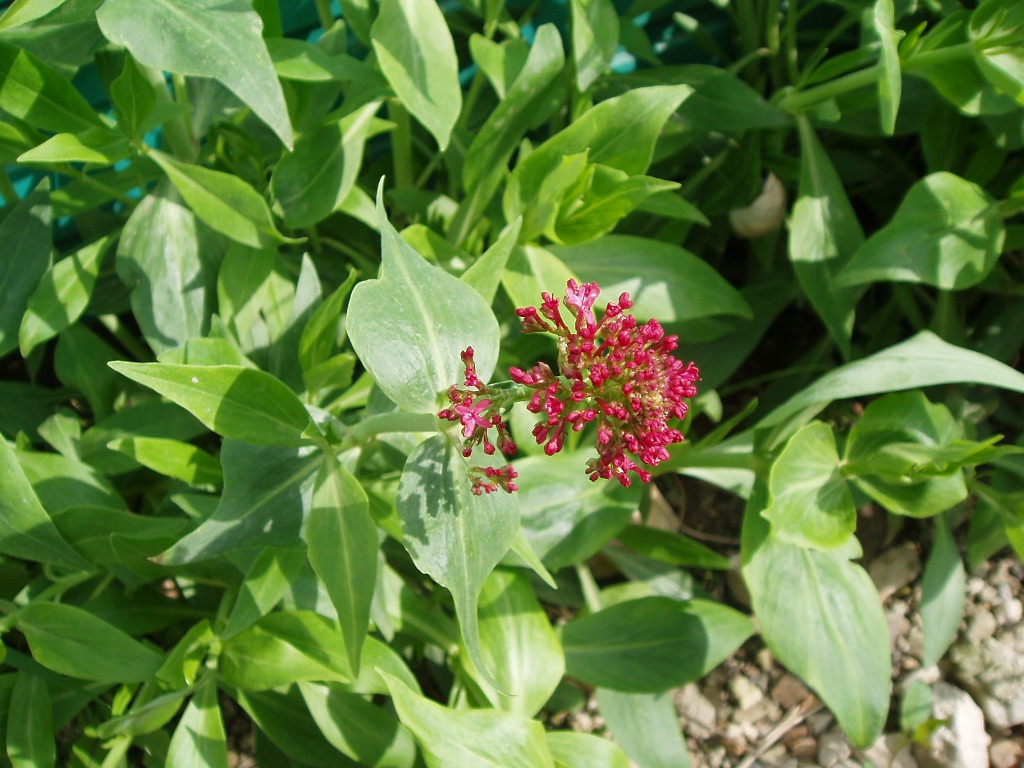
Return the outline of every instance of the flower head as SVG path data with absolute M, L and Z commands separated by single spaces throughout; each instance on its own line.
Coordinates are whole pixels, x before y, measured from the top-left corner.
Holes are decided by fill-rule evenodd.
M 600 291 L 596 283 L 581 284 L 569 280 L 564 301 L 575 322 L 570 329 L 561 317 L 558 300 L 544 293 L 541 311 L 531 306 L 517 310 L 525 333 L 546 331 L 558 336 L 560 377 L 540 364 L 527 371 L 513 367 L 509 372 L 512 380 L 534 391 L 527 408 L 542 417 L 532 434 L 549 456 L 561 450 L 567 430 L 581 431 L 590 422 L 596 422 L 598 456 L 586 465 L 591 478 L 617 479 L 624 486 L 631 484 L 630 471 L 646 482 L 652 474 L 640 464 L 654 466 L 669 457 L 667 446 L 684 439 L 680 431 L 668 425 L 671 419 L 682 419 L 688 411 L 687 399 L 696 395 L 697 367 L 691 362 L 685 365 L 672 355 L 678 344 L 677 336 L 667 335 L 655 319 L 639 326 L 634 316 L 625 312 L 633 306 L 627 292 L 620 295 L 617 302 L 608 303 L 601 321 L 597 320 L 592 308 Z
M 487 433 L 494 428 L 496 447 L 509 456 L 516 451 L 501 414 L 516 401 L 527 400 L 526 409 L 540 417 L 531 434 L 548 456 L 562 450 L 568 431 L 580 432 L 590 423 L 595 424 L 597 456 L 585 466 L 591 480 L 614 478 L 624 486 L 631 485 L 631 472 L 647 483 L 652 478 L 649 469 L 669 457 L 667 447 L 684 439 L 682 433 L 668 423 L 685 417 L 688 407 L 686 400 L 695 396 L 699 370 L 691 361 L 685 365 L 672 354 L 677 348 L 678 337 L 667 334 L 654 318 L 641 325 L 628 311 L 634 305 L 626 292 L 607 305 L 599 321 L 593 308 L 600 291 L 597 284 L 568 281 L 564 303 L 573 320 L 571 326 L 562 317 L 561 300 L 545 292 L 540 305 L 516 309 L 525 333 L 547 332 L 556 335 L 559 353 L 557 374 L 544 362 L 525 369 L 510 367 L 509 374 L 515 386 L 483 384 L 477 376 L 471 347 L 461 354 L 465 369 L 465 389 L 452 385 L 447 394 L 452 406 L 441 410 L 438 417 L 462 424 L 463 454 L 468 458 L 478 443 L 488 455 L 496 450 Z M 498 489 L 514 492 L 516 472 L 510 465 L 502 468 L 471 467 L 473 494 L 488 493 Z

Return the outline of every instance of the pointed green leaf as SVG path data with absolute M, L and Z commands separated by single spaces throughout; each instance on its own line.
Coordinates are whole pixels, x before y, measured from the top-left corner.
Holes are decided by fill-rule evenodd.
M 631 764 L 627 756 L 617 744 L 595 734 L 566 731 L 549 731 L 545 735 L 548 748 L 554 760 L 555 768 L 631 768 Z M 683 768 L 681 764 L 676 764 L 676 768 Z
M 164 438 L 134 437 L 113 440 L 106 446 L 125 455 L 144 466 L 166 476 L 177 479 L 194 486 L 218 484 L 222 481 L 221 465 L 218 459 L 194 445 L 180 441 Z
M 227 639 L 247 628 L 271 611 L 287 594 L 306 561 L 306 553 L 301 549 L 286 549 L 267 545 L 253 561 L 246 573 L 230 616 L 221 637 Z
M 938 172 L 925 177 L 913 185 L 888 224 L 873 235 L 857 250 L 837 280 L 838 285 L 852 285 L 885 280 L 928 284 L 944 290 L 961 290 L 980 283 L 993 269 L 1003 250 L 1005 230 L 996 201 L 980 186 L 947 172 Z
M 85 163 L 108 166 L 113 165 L 126 157 L 129 149 L 129 143 L 127 138 L 110 129 L 95 127 L 80 133 L 59 133 L 18 157 L 18 163 L 25 164 Z
M 690 760 L 685 740 L 679 727 L 679 720 L 671 693 L 651 694 L 624 693 L 608 689 L 601 689 L 597 692 L 600 710 L 615 741 L 641 768 L 689 768 Z
M 213 676 L 208 676 L 200 683 L 178 722 L 167 749 L 166 768 L 228 768 L 228 753 L 225 730 L 217 698 L 217 687 Z
M 445 435 L 436 435 L 419 445 L 408 458 L 399 484 L 397 507 L 402 523 L 402 540 L 416 566 L 452 593 L 463 637 L 470 659 L 487 682 L 497 689 L 492 673 L 485 663 L 480 643 L 477 611 L 480 592 L 487 577 L 510 548 L 519 526 L 518 500 L 515 496 L 502 493 L 474 495 L 460 448 Z
M 105 37 L 112 43 L 123 46 L 142 64 L 171 72 L 215 79 L 228 88 L 277 134 L 287 148 L 292 145 L 292 130 L 282 90 L 261 34 L 262 21 L 248 0 L 150 0 L 143 15 L 134 0 L 106 0 L 96 13 L 96 19 Z
M 862 229 L 845 193 L 844 186 L 806 117 L 800 116 L 798 120 L 802 154 L 800 184 L 790 223 L 789 257 L 801 287 L 845 357 L 849 357 L 855 305 L 859 292 L 851 288 L 840 289 L 835 286 L 834 279 L 863 241 Z
M 80 248 L 54 264 L 42 277 L 28 301 L 19 332 L 19 345 L 22 356 L 26 358 L 35 347 L 53 337 L 78 320 L 88 304 L 101 266 L 108 251 L 117 238 L 117 233 L 112 233 Z
M 930 555 L 924 569 L 921 587 L 922 591 L 921 614 L 923 632 L 922 666 L 931 667 L 939 662 L 956 636 L 963 615 L 966 596 L 966 573 L 958 550 L 945 515 L 939 515 L 934 518 L 935 535 Z
M 309 611 L 278 611 L 268 615 L 249 628 L 224 642 L 220 660 L 220 670 L 226 684 L 251 691 L 265 690 L 302 681 L 329 681 L 350 682 L 353 678 L 344 649 L 343 634 L 335 621 Z
M 14 117 L 22 120 L 37 128 L 56 133 L 70 131 L 81 131 L 104 124 L 79 91 L 53 67 L 28 51 L 5 42 L 0 42 L 0 80 L 3 84 L 0 94 L 0 109 Z
M 405 107 L 435 138 L 441 151 L 446 150 L 452 130 L 462 110 L 461 90 L 458 78 L 458 61 L 450 29 L 439 6 L 431 2 L 426 3 L 415 0 L 382 0 L 377 18 L 369 32 L 379 66 Z
M 118 275 L 131 289 L 132 311 L 150 347 L 158 354 L 207 333 L 214 306 L 214 256 L 223 250 L 219 239 L 197 219 L 196 214 L 185 206 L 174 189 L 164 182 L 147 195 L 129 216 L 119 243 L 115 263 Z
M 12 768 L 50 768 L 56 764 L 56 748 L 53 731 L 53 715 L 50 695 L 45 682 L 40 676 L 23 671 L 18 673 L 11 691 L 6 731 L 6 749 Z
M 878 81 L 879 104 L 882 132 L 890 137 L 894 132 L 900 102 L 902 81 L 898 43 L 903 34 L 895 29 L 895 14 L 893 0 L 875 0 L 873 12 L 874 28 L 880 42 L 880 75 Z
M 378 533 L 369 511 L 368 497 L 357 479 L 330 453 L 326 453 L 313 489 L 313 498 L 305 532 L 310 563 L 325 586 L 341 623 L 350 666 L 355 674 L 359 673 L 361 649 L 368 630 L 371 606 L 377 574 Z
M 300 531 L 309 509 L 312 484 L 320 458 L 308 448 L 285 448 L 273 446 L 254 446 L 241 441 L 225 440 L 220 456 L 225 478 L 224 492 L 213 514 L 194 531 L 181 539 L 159 557 L 159 562 L 172 565 L 201 561 L 235 549 L 260 546 L 301 547 Z
M 487 302 L 493 302 L 499 286 L 503 272 L 521 231 L 521 219 L 517 218 L 502 231 L 499 237 L 461 276 L 462 281 L 476 289 Z
M 841 547 L 849 541 L 856 526 L 856 511 L 846 480 L 840 470 L 840 462 L 831 426 L 815 420 L 793 435 L 772 466 L 770 477 L 771 504 L 761 513 L 772 525 L 772 536 L 779 540 L 824 551 Z
M 63 5 L 66 0 L 14 0 L 0 18 L 0 30 L 12 29 L 28 23 L 46 15 Z
M 622 235 L 607 235 L 590 242 L 572 246 L 552 246 L 550 251 L 575 273 L 599 284 L 603 294 L 613 298 L 626 291 L 634 303 L 633 312 L 641 318 L 655 318 L 664 323 L 679 322 L 720 315 L 752 317 L 750 307 L 739 292 L 704 260 L 679 246 L 647 238 Z M 636 270 L 637 263 L 643 263 L 643 270 Z
M 612 0 L 571 0 L 572 45 L 575 67 L 576 87 L 581 92 L 586 91 L 609 68 L 619 42 L 619 20 L 616 8 Z
M 516 693 L 511 697 L 491 691 L 485 685 L 484 690 L 494 708 L 532 718 L 547 702 L 563 675 L 565 664 L 560 643 L 526 576 L 505 570 L 495 570 L 485 582 L 480 597 L 479 618 L 482 654 L 488 669 L 492 670 L 500 689 Z
M 24 635 L 35 660 L 52 671 L 69 677 L 106 683 L 127 683 L 142 682 L 152 677 L 163 662 L 162 656 L 86 610 L 68 604 L 48 603 L 31 603 L 17 612 L 17 627 Z
M 0 224 L 0 357 L 17 347 L 19 329 L 31 295 L 50 266 L 52 257 L 51 231 L 52 211 L 48 197 L 48 183 L 44 181 L 42 185 L 18 203 Z
M 865 358 L 842 366 L 828 373 L 772 411 L 758 423 L 758 427 L 775 426 L 806 409 L 819 410 L 832 400 L 952 383 L 976 383 L 1024 393 L 1024 374 L 986 355 L 947 343 L 929 331 L 922 331 L 913 337 Z
M 438 267 L 430 265 L 404 241 L 387 219 L 383 206 L 383 182 L 378 190 L 377 206 L 382 235 L 382 265 L 380 279 L 362 282 L 353 289 L 347 319 L 348 330 L 354 349 L 383 392 L 402 409 L 415 412 L 437 412 L 443 394 L 463 374 L 460 353 L 470 345 L 474 348 L 478 373 L 483 381 L 491 375 L 497 358 L 499 335 L 498 324 L 486 301 L 472 288 Z
M 307 436 L 317 433 L 311 417 L 297 396 L 276 378 L 265 372 L 241 366 L 204 366 L 112 361 L 109 365 L 115 371 L 158 392 L 189 411 L 210 429 L 227 438 L 265 445 L 297 446 L 307 442 Z
M 291 227 L 307 227 L 325 218 L 339 207 L 353 187 L 361 167 L 364 147 L 381 102 L 375 101 L 365 105 L 341 119 L 327 123 L 303 134 L 297 141 L 293 151 L 284 155 L 275 168 L 271 181 L 271 193 L 281 207 L 286 224 Z
M 239 243 L 255 248 L 272 248 L 283 242 L 289 242 L 275 229 L 269 206 L 258 192 L 238 176 L 196 165 L 180 162 L 161 152 L 152 149 L 148 154 L 161 168 L 198 218 L 214 230 Z
M 153 110 L 157 99 L 154 88 L 130 54 L 126 53 L 121 74 L 111 83 L 110 92 L 111 100 L 117 112 L 120 126 L 131 134 L 138 135 L 140 129 Z
M 384 709 L 366 700 L 362 695 L 341 690 L 340 686 L 309 683 L 299 683 L 299 687 L 310 713 L 323 734 L 339 751 L 363 765 L 376 766 L 383 768 L 413 768 L 417 763 L 418 751 L 411 733 Z
M 411 730 L 422 750 L 427 768 L 449 768 L 455 766 L 472 766 L 482 768 L 556 768 L 545 741 L 543 726 L 538 722 L 508 713 L 489 710 L 451 710 L 412 691 L 396 678 L 383 673 L 402 724 Z
M 767 536 L 767 524 L 755 511 L 765 501 L 755 493 L 747 510 L 744 528 L 744 576 L 763 638 L 781 662 L 815 690 L 835 715 L 848 738 L 856 746 L 872 745 L 882 729 L 889 709 L 891 664 L 888 630 L 879 595 L 864 569 L 847 561 L 842 552 L 819 552 L 783 542 Z
M 89 570 L 91 566 L 61 536 L 33 489 L 14 451 L 6 441 L 0 437 L 0 553 L 29 560 L 80 570 Z
M 621 691 L 657 693 L 698 679 L 719 664 L 752 634 L 753 626 L 747 617 L 721 604 L 702 600 L 683 602 L 664 597 L 645 597 L 613 605 L 598 612 L 573 620 L 563 627 L 562 637 L 566 661 L 566 673 L 589 684 Z

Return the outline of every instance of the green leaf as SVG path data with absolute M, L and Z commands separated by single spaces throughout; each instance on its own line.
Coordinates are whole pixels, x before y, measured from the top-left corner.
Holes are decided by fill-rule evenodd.
M 461 280 L 475 289 L 488 303 L 493 302 L 506 265 L 517 242 L 521 228 L 522 221 L 518 218 L 504 228 L 498 239 L 461 275 Z
M 461 90 L 458 78 L 458 62 L 451 32 L 440 8 L 434 3 L 423 3 L 416 0 L 382 0 L 377 17 L 370 31 L 371 40 L 380 68 L 405 107 L 435 138 L 441 151 L 445 150 L 462 108 Z
M 815 420 L 793 435 L 772 466 L 769 485 L 771 502 L 761 514 L 772 524 L 772 537 L 810 549 L 829 550 L 841 547 L 851 539 L 856 525 L 856 511 L 846 480 L 840 470 L 840 462 L 831 426 Z
M 588 152 L 589 161 L 620 170 L 630 176 L 644 174 L 650 165 L 656 141 L 665 122 L 693 91 L 688 86 L 653 86 L 632 90 L 602 102 L 589 110 L 573 123 L 543 143 L 516 166 L 506 188 L 503 203 L 506 220 L 511 220 L 545 200 L 540 193 L 548 176 L 559 165 L 563 157 Z M 533 229 L 524 225 L 524 238 Z
M 35 492 L 14 451 L 7 442 L 0 437 L 0 552 L 6 555 L 78 570 L 90 570 L 90 565 L 62 538 Z
M 751 317 L 751 309 L 738 291 L 704 260 L 676 245 L 646 238 L 622 235 L 608 235 L 587 243 L 566 247 L 552 246 L 549 251 L 563 262 L 571 271 L 585 281 L 599 283 L 603 294 L 614 298 L 624 291 L 629 293 L 634 305 L 632 312 L 642 318 L 655 318 L 663 323 L 688 321 L 711 316 L 726 315 Z M 538 297 L 532 297 L 530 303 L 535 303 Z
M 411 733 L 384 709 L 366 700 L 362 695 L 341 690 L 339 686 L 324 685 L 311 683 L 299 683 L 299 687 L 310 713 L 323 734 L 340 752 L 364 765 L 386 768 L 414 768 L 417 762 L 418 751 Z
M 160 655 L 113 626 L 85 610 L 66 604 L 40 602 L 27 604 L 17 612 L 17 627 L 25 637 L 35 660 L 48 669 L 69 677 L 106 683 L 131 683 L 142 682 L 152 677 L 163 661 Z
M 921 614 L 923 630 L 922 666 L 931 667 L 939 662 L 956 636 L 964 610 L 966 591 L 966 573 L 956 545 L 951 534 L 946 516 L 940 515 L 935 517 L 935 536 L 930 554 L 922 576 L 922 591 Z
M 93 127 L 81 133 L 59 133 L 32 149 L 20 155 L 17 159 L 20 164 L 87 163 L 110 166 L 124 159 L 128 155 L 129 143 L 127 138 L 108 128 Z
M 59 335 L 54 355 L 54 365 L 56 373 L 61 383 L 82 393 L 96 418 L 103 418 L 113 412 L 114 401 L 125 384 L 116 373 L 105 366 L 121 354 L 82 322 L 65 328 Z
M 468 196 L 460 204 L 451 229 L 458 234 L 475 226 L 507 173 L 508 161 L 521 140 L 550 99 L 550 91 L 565 62 L 560 35 L 554 25 L 546 24 L 538 28 L 533 42 L 528 48 L 528 57 L 504 96 L 474 138 L 467 151 L 461 177 Z M 464 238 L 457 236 L 452 239 L 458 244 Z M 476 35 L 471 41 L 481 39 Z
M 613 738 L 640 768 L 689 768 L 690 760 L 686 744 L 679 727 L 679 720 L 671 693 L 650 694 L 624 693 L 608 689 L 600 689 L 597 693 L 601 713 Z
M 275 168 L 271 181 L 271 192 L 282 209 L 285 222 L 289 227 L 307 227 L 325 218 L 339 207 L 352 189 L 361 167 L 364 147 L 381 102 L 375 101 L 367 104 L 339 120 L 333 121 L 305 133 L 297 140 L 293 151 L 284 155 Z
M 270 38 L 265 41 L 277 75 L 283 79 L 310 82 L 350 81 L 355 80 L 365 81 L 380 78 L 378 74 L 364 62 L 345 54 L 330 54 L 319 46 L 303 40 L 288 38 Z
M 12 768 L 49 768 L 56 764 L 56 747 L 54 739 L 53 717 L 50 695 L 44 680 L 39 676 L 24 671 L 18 673 L 11 691 L 6 731 L 6 751 Z
M 6 30 L 15 28 L 45 16 L 64 4 L 67 0 L 14 0 L 0 18 L 0 30 Z
M 759 93 L 736 74 L 728 69 L 705 64 L 689 64 L 685 65 L 637 71 L 631 78 L 645 84 L 650 78 L 688 85 L 695 91 L 678 110 L 677 115 L 689 132 L 701 135 L 718 132 L 738 137 L 750 130 L 781 127 L 789 124 L 789 117 L 762 97 Z
M 220 660 L 220 671 L 227 684 L 250 691 L 261 691 L 302 681 L 330 681 L 349 682 L 354 678 L 347 661 L 342 633 L 336 622 L 310 611 L 278 611 L 265 616 L 252 626 L 224 642 Z
M 241 441 L 225 440 L 220 456 L 225 478 L 224 491 L 213 514 L 194 531 L 178 541 L 159 558 L 159 562 L 172 565 L 201 561 L 235 549 L 260 546 L 301 547 L 300 529 L 309 510 L 311 489 L 320 459 L 318 454 L 307 448 L 300 449 L 250 445 Z
M 1012 97 L 1020 104 L 1024 104 L 1024 48 L 1020 43 L 1024 28 L 1024 14 L 1018 5 L 1001 0 L 986 0 L 975 9 L 970 18 L 969 33 L 978 53 L 976 61 L 984 76 L 1001 91 Z
M 469 346 L 473 346 L 479 375 L 483 381 L 490 376 L 496 363 L 499 339 L 498 324 L 486 301 L 474 289 L 437 267 L 430 265 L 404 241 L 387 219 L 383 206 L 383 187 L 378 187 L 377 206 L 382 236 L 382 265 L 380 279 L 361 282 L 352 292 L 347 319 L 348 333 L 356 352 L 383 392 L 401 408 L 413 412 L 437 412 L 444 392 L 462 377 L 460 353 Z
M 215 79 L 229 89 L 274 131 L 287 148 L 292 146 L 292 131 L 282 89 L 261 35 L 262 21 L 247 0 L 155 0 L 147 5 L 146 14 L 139 14 L 135 0 L 107 0 L 96 12 L 96 20 L 105 37 L 112 43 L 123 46 L 142 64 L 175 73 Z
M 353 268 L 345 280 L 311 315 L 302 332 L 299 344 L 298 357 L 305 375 L 309 374 L 318 366 L 330 361 L 339 343 L 342 332 L 339 327 L 342 321 L 342 312 L 344 304 L 356 282 L 357 274 Z
M 577 277 L 564 263 L 549 250 L 535 246 L 527 245 L 514 248 L 510 256 L 502 277 L 502 284 L 515 306 L 520 307 L 534 305 L 540 300 L 542 290 L 557 295 L 565 290 L 568 279 Z
M 156 103 L 156 95 L 152 85 L 130 54 L 125 53 L 122 73 L 112 82 L 109 90 L 112 103 L 117 113 L 120 126 L 130 134 L 138 136 L 147 119 L 153 111 Z
M 736 611 L 721 604 L 702 600 L 683 602 L 664 597 L 646 597 L 616 604 L 597 612 L 569 622 L 563 628 L 562 637 L 566 661 L 566 674 L 592 685 L 627 692 L 658 693 L 698 679 L 715 667 L 741 645 L 754 631 L 749 619 Z
M 494 708 L 531 718 L 546 704 L 562 677 L 565 665 L 560 643 L 526 576 L 505 570 L 496 570 L 487 578 L 481 591 L 479 616 L 482 656 L 501 689 L 516 694 L 509 696 L 490 691 L 486 685 L 484 691 Z M 468 671 L 472 674 L 476 671 L 470 666 Z
M 945 290 L 961 290 L 978 284 L 991 272 L 1003 250 L 1005 230 L 997 204 L 983 188 L 951 173 L 939 172 L 925 177 L 913 185 L 888 224 L 873 235 L 858 249 L 837 279 L 837 284 L 845 286 L 884 280 L 923 283 Z
M 922 331 L 912 338 L 857 361 L 842 366 L 826 374 L 773 410 L 758 423 L 758 427 L 775 426 L 804 411 L 818 412 L 829 402 L 834 400 L 950 383 L 976 383 L 1024 393 L 1024 374 L 986 355 L 947 343 L 929 331 Z
M 218 459 L 194 445 L 180 441 L 164 438 L 134 437 L 117 439 L 107 443 L 108 447 L 125 455 L 142 465 L 163 475 L 180 480 L 194 486 L 218 484 L 222 481 L 221 465 Z
M 103 125 L 102 121 L 75 87 L 61 75 L 59 71 L 30 52 L 5 42 L 0 42 L 0 80 L 4 87 L 0 90 L 0 109 L 11 116 L 26 122 L 31 126 L 56 133 L 69 131 L 76 132 Z
M 852 744 L 862 747 L 872 744 L 880 733 L 888 714 L 891 665 L 888 630 L 879 595 L 864 569 L 847 561 L 843 554 L 814 551 L 768 537 L 767 524 L 756 512 L 764 500 L 755 493 L 746 512 L 742 548 L 744 560 L 743 573 L 763 638 L 777 659 L 816 691 L 835 716 Z
M 182 204 L 177 194 L 165 183 L 157 187 L 131 212 L 118 246 L 116 264 L 118 275 L 131 289 L 132 311 L 150 347 L 158 354 L 208 332 L 215 296 L 213 255 L 221 251 L 218 239 L 198 221 L 196 215 Z
M 492 687 L 499 688 L 490 669 L 485 664 L 479 635 L 477 609 L 480 592 L 488 576 L 509 549 L 519 527 L 518 499 L 514 496 L 502 493 L 472 495 L 466 463 L 458 446 L 447 435 L 437 435 L 419 444 L 407 459 L 398 488 L 397 509 L 402 522 L 402 540 L 416 567 L 452 593 L 464 643 L 472 663 Z
M 213 675 L 206 677 L 197 687 L 177 724 L 167 749 L 167 758 L 165 764 L 167 768 L 228 768 L 228 753 L 225 730 L 217 698 L 217 687 Z
M 880 73 L 878 81 L 879 107 L 882 131 L 886 136 L 892 136 L 895 130 L 896 118 L 900 103 L 902 82 L 898 43 L 903 34 L 895 29 L 895 14 L 893 0 L 875 0 L 873 11 L 874 30 L 880 40 L 880 56 L 879 63 Z
M 157 363 L 134 363 L 115 361 L 109 364 L 113 370 L 158 392 L 195 415 L 204 425 L 226 438 L 266 445 L 297 446 L 306 443 L 317 431 L 308 412 L 295 394 L 276 378 L 262 371 L 234 365 L 212 366 L 176 365 Z
M 77 321 L 88 305 L 100 268 L 107 253 L 117 237 L 117 233 L 112 233 L 79 248 L 53 265 L 42 277 L 28 300 L 19 331 L 19 345 L 22 356 L 27 357 L 35 347 L 53 337 Z
M 572 44 L 575 68 L 576 86 L 580 92 L 584 92 L 609 68 L 619 42 L 619 20 L 615 6 L 611 0 L 571 0 Z
M 563 452 L 552 456 L 533 456 L 515 462 L 521 488 L 518 493 L 524 534 L 547 568 L 555 570 L 580 562 L 596 553 L 627 526 L 630 518 L 640 501 L 642 490 L 638 483 L 627 489 L 616 483 L 592 483 L 584 470 L 589 451 Z
M 141 693 L 127 713 L 110 719 L 95 727 L 96 738 L 108 739 L 118 736 L 139 736 L 158 730 L 168 723 L 178 712 L 184 699 L 190 692 L 186 689 L 179 690 L 152 697 L 153 686 L 148 686 L 143 689 L 147 694 Z
M 615 743 L 591 733 L 581 733 L 569 731 L 549 731 L 545 735 L 548 748 L 554 760 L 555 768 L 630 768 L 631 764 L 626 754 Z
M 275 228 L 269 207 L 263 197 L 241 178 L 232 174 L 178 161 L 162 152 L 151 150 L 148 154 L 161 168 L 198 218 L 212 229 L 239 243 L 255 248 L 272 248 L 281 243 L 291 241 L 280 234 Z
M 651 527 L 638 525 L 630 525 L 617 535 L 617 542 L 646 557 L 681 567 L 720 570 L 726 570 L 731 567 L 729 558 L 717 553 L 695 540 L 673 532 Z
M 359 671 L 361 649 L 368 630 L 371 606 L 377 574 L 378 535 L 376 525 L 370 515 L 368 497 L 357 479 L 328 452 L 324 458 L 313 488 L 313 497 L 305 531 L 310 563 L 325 586 L 341 623 L 350 667 L 356 675 Z
M 573 198 L 568 195 L 563 199 L 557 216 L 544 233 L 553 241 L 568 244 L 582 243 L 599 237 L 611 231 L 620 220 L 633 211 L 645 200 L 654 195 L 677 189 L 678 183 L 641 175 L 629 176 L 620 170 L 593 163 L 588 169 L 588 180 L 585 189 L 579 197 Z
M 306 553 L 300 549 L 286 549 L 267 545 L 253 560 L 246 573 L 226 626 L 221 634 L 222 638 L 227 639 L 247 628 L 260 618 L 268 614 L 285 596 L 306 562 Z
M 448 768 L 452 766 L 478 766 L 482 768 L 556 768 L 547 747 L 543 727 L 539 722 L 508 713 L 489 710 L 453 710 L 442 706 L 412 691 L 396 678 L 383 674 L 402 723 L 413 733 L 422 750 L 427 768 Z
M 802 155 L 799 191 L 790 222 L 789 257 L 804 293 L 822 320 L 846 359 L 851 355 L 850 341 L 858 290 L 836 287 L 834 279 L 864 240 L 862 230 L 845 192 L 844 186 L 815 134 L 807 117 L 801 115 L 798 119 Z
M 928 517 L 939 513 L 966 499 L 968 491 L 959 463 L 953 461 L 951 467 L 941 460 L 945 448 L 960 437 L 960 430 L 953 416 L 944 405 L 930 403 L 920 391 L 890 394 L 870 404 L 848 437 L 844 459 L 856 485 L 872 499 L 892 512 L 915 517 Z
M 44 181 L 40 186 L 17 204 L 0 224 L 0 357 L 18 346 L 18 332 L 30 298 L 50 266 L 52 256 L 51 233 L 52 211 L 48 197 L 48 182 Z

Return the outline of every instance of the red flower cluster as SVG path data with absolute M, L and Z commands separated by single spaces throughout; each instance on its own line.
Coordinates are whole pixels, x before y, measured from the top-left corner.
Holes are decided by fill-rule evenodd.
M 439 417 L 462 423 L 466 457 L 470 455 L 475 444 L 482 443 L 487 454 L 495 452 L 486 435 L 491 426 L 496 429 L 498 446 L 506 454 L 515 449 L 500 415 L 515 400 L 529 398 L 528 410 L 542 416 L 532 434 L 548 456 L 562 449 L 568 428 L 578 432 L 593 421 L 596 426 L 598 456 L 586 464 L 590 479 L 612 478 L 629 487 L 633 471 L 646 483 L 652 475 L 636 461 L 653 467 L 669 457 L 667 446 L 683 440 L 680 430 L 667 426 L 671 418 L 683 419 L 689 406 L 683 401 L 695 396 L 699 370 L 692 362 L 685 365 L 671 354 L 677 347 L 677 336 L 666 336 L 656 319 L 639 326 L 634 316 L 625 312 L 633 306 L 627 293 L 621 293 L 617 302 L 607 304 L 602 320 L 598 321 L 592 309 L 600 290 L 595 282 L 580 285 L 570 279 L 564 301 L 574 321 L 570 328 L 561 315 L 560 300 L 544 292 L 542 306 L 517 309 L 525 333 L 548 332 L 558 336 L 559 376 L 543 362 L 528 370 L 511 367 L 510 376 L 520 390 L 484 386 L 477 378 L 470 349 L 463 353 L 468 391 L 453 387 L 447 393 L 454 407 L 440 412 Z M 499 479 L 496 486 L 510 490 Z

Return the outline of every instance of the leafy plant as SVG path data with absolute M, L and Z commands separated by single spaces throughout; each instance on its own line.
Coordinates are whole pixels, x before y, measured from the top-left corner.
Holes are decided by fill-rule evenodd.
M 0 191 L 5 201 L 0 228 L 0 634 L 0 729 L 11 766 L 227 765 L 225 715 L 240 707 L 252 721 L 260 766 L 677 766 L 689 761 L 666 691 L 704 676 L 754 633 L 823 699 L 855 746 L 871 745 L 890 711 L 890 642 L 879 596 L 862 566 L 857 510 L 884 509 L 894 529 L 933 520 L 923 590 L 924 664 L 940 661 L 960 622 L 964 568 L 956 540 L 975 564 L 1007 544 L 1024 553 L 1024 464 L 1021 459 L 1021 214 L 1024 209 L 1024 6 L 1012 0 L 715 0 L 572 0 L 568 3 L 229 0 L 103 0 L 15 0 L 0 17 Z M 729 559 L 684 535 L 639 525 L 659 479 L 676 475 L 745 505 L 739 553 L 753 615 L 710 598 L 693 576 L 730 568 Z M 632 355 L 639 384 L 655 371 L 645 410 L 602 389 L 607 345 Z M 594 691 L 614 741 L 545 727 Z M 503 425 L 495 444 L 520 451 L 507 466 L 482 451 L 494 418 Z M 908 731 L 927 723 L 927 689 L 904 701 Z M 574 327 L 556 325 L 549 305 L 565 288 Z M 590 570 L 597 553 L 617 566 L 613 579 Z M 598 331 L 596 285 L 612 300 Z

